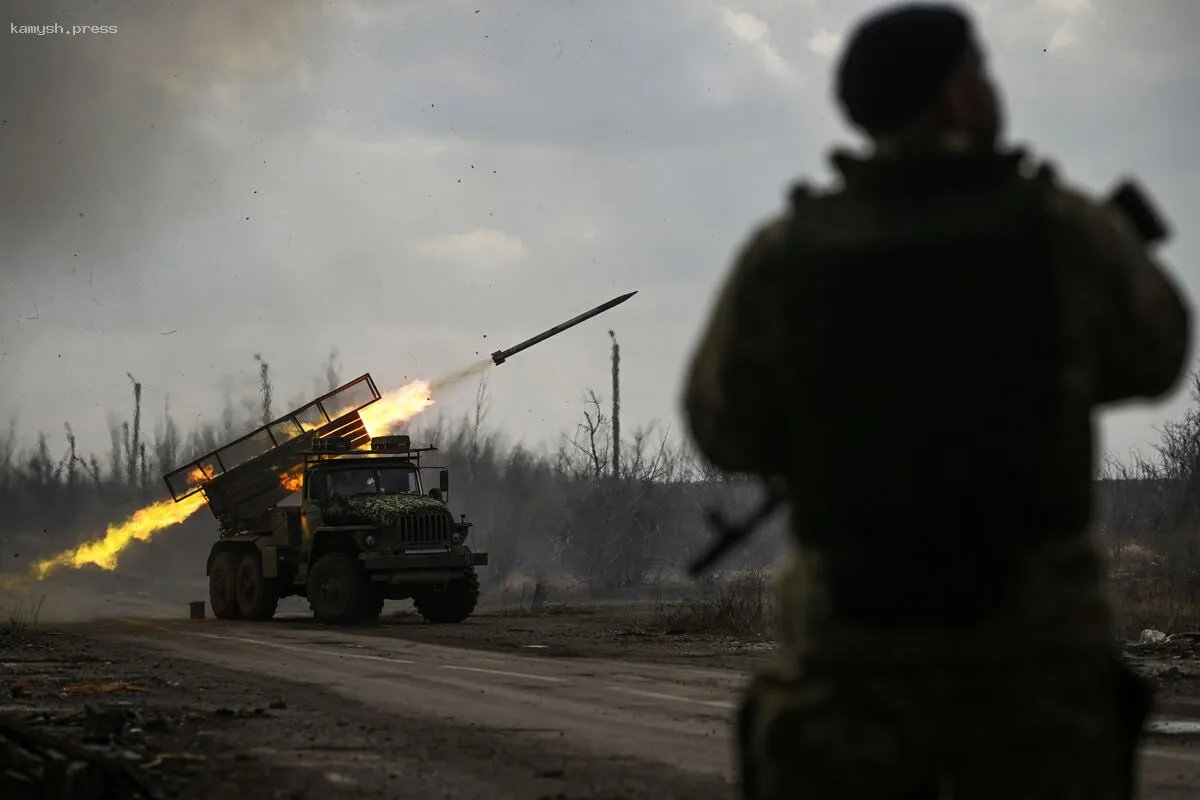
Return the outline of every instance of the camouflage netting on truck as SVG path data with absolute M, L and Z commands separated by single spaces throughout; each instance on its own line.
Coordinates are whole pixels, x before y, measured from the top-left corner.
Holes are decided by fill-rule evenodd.
M 402 516 L 424 512 L 439 511 L 446 512 L 446 506 L 443 502 L 424 495 L 414 494 L 378 494 L 374 495 L 360 495 L 344 499 L 327 510 L 327 516 L 342 515 L 382 526 L 392 525 Z

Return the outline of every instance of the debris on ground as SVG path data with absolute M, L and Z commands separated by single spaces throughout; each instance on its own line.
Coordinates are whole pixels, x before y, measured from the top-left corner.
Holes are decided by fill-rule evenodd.
M 1146 629 L 1141 632 L 1139 640 L 1139 644 L 1151 644 L 1161 642 L 1167 638 L 1167 634 L 1156 629 Z
M 121 681 L 100 682 L 91 681 L 71 685 L 62 689 L 59 695 L 65 698 L 79 694 L 106 694 L 125 691 L 132 692 L 145 692 L 150 690 Z
M 1200 691 L 1200 632 L 1184 632 L 1169 634 L 1154 627 L 1142 631 L 1138 641 L 1125 642 L 1125 658 L 1132 669 L 1150 682 L 1155 691 L 1155 710 L 1159 716 L 1193 716 L 1195 712 L 1195 697 Z
M 173 753 L 169 754 L 160 754 L 156 756 L 149 762 L 143 765 L 143 769 L 153 769 L 169 762 L 201 763 L 207 760 L 205 756 L 188 753 Z
M 56 797 L 84 800 L 152 800 L 156 796 L 129 770 L 128 763 L 140 761 L 140 755 L 127 751 L 106 752 L 79 746 L 60 736 L 53 736 L 6 717 L 0 717 L 0 795 L 9 800 L 37 800 Z
M 1126 651 L 1132 655 L 1152 655 L 1157 658 L 1193 658 L 1200 657 L 1200 632 L 1185 632 L 1170 634 L 1153 628 L 1142 631 L 1138 641 L 1126 643 Z
M 387 800 L 398 797 L 460 797 L 467 800 L 561 796 L 562 775 L 571 775 L 572 796 L 707 800 L 728 797 L 729 784 L 721 775 L 696 774 L 659 764 L 603 755 L 562 742 L 500 734 L 468 724 L 383 710 L 351 701 L 334 689 L 282 680 L 272 672 L 245 672 L 188 660 L 139 637 L 140 627 L 117 621 L 90 625 L 83 632 L 33 631 L 0 639 L 0 679 L 9 690 L 4 709 L 17 727 L 35 730 L 48 743 L 35 747 L 0 739 L 0 773 L 8 772 L 0 783 L 2 800 L 45 798 L 203 800 L 226 797 L 241 800 Z M 111 770 L 145 788 L 93 794 L 52 789 L 30 783 L 36 775 L 89 775 L 108 769 L 100 778 L 87 778 L 89 786 L 117 779 Z
M 8 689 L 6 713 L 0 724 L 0 798 L 78 798 L 82 800 L 233 796 L 236 784 L 263 778 L 228 766 L 252 761 L 245 757 L 247 736 L 252 742 L 262 736 L 252 728 L 230 737 L 234 726 L 259 726 L 267 716 L 266 703 L 245 689 L 218 684 L 211 676 L 191 677 L 170 662 L 137 650 L 123 652 L 120 645 L 102 645 L 82 637 L 30 631 L 0 641 L 0 675 Z M 278 789 L 280 779 L 263 783 Z M 287 707 L 278 696 L 273 703 Z M 186 682 L 192 691 L 180 691 Z

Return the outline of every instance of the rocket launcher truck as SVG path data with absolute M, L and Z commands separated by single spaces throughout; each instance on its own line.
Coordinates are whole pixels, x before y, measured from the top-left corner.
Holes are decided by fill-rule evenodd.
M 274 616 L 280 598 L 296 595 L 306 597 L 317 621 L 347 625 L 379 618 L 385 600 L 412 599 L 417 612 L 431 623 L 461 623 L 474 612 L 480 594 L 476 568 L 488 565 L 488 554 L 472 552 L 465 542 L 473 523 L 454 517 L 449 508 L 449 470 L 421 465 L 421 455 L 437 448 L 412 446 L 408 435 L 370 437 L 359 412 L 382 397 L 370 375 L 365 374 L 163 477 L 176 503 L 200 491 L 219 524 L 220 536 L 211 548 L 207 563 L 210 606 L 219 619 L 269 620 Z M 437 468 L 439 486 L 425 491 L 421 473 Z

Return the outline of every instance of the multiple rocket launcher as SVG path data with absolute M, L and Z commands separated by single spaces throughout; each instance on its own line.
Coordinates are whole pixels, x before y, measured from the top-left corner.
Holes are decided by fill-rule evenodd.
M 348 438 L 357 446 L 370 439 L 359 413 L 365 407 L 381 399 L 382 395 L 369 374 L 365 374 L 303 406 L 167 474 L 164 479 L 176 503 L 202 490 L 214 516 L 251 517 L 262 513 L 292 493 L 286 484 L 281 484 L 280 477 L 303 462 L 304 453 L 312 448 L 315 441 L 330 437 Z M 633 291 L 612 299 L 506 349 L 496 351 L 490 355 L 494 365 L 503 364 L 510 357 L 625 302 L 638 292 Z

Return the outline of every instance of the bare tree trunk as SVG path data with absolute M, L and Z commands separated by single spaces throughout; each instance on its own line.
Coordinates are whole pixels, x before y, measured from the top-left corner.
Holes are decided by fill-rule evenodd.
M 123 476 L 127 484 L 133 484 L 133 468 L 135 461 L 135 457 L 131 448 L 130 435 L 130 425 L 128 421 L 121 422 L 121 438 L 123 449 L 122 451 L 124 462 Z M 117 480 L 121 480 L 121 475 L 118 473 Z
M 341 374 L 341 365 L 338 359 L 338 351 L 336 348 L 331 350 L 326 363 L 325 378 L 328 391 L 332 391 L 340 386 Z
M 138 476 L 137 467 L 137 461 L 140 445 L 141 404 L 142 384 L 136 380 L 131 373 L 126 373 L 133 385 L 134 398 L 135 402 L 131 441 L 127 441 L 126 447 L 127 451 L 127 478 L 130 485 L 136 485 Z
M 68 454 L 69 462 L 67 470 L 67 482 L 68 488 L 75 488 L 77 477 L 78 464 L 81 460 L 78 455 L 77 448 L 77 441 L 74 433 L 69 423 L 64 423 L 69 450 Z
M 260 382 L 262 423 L 265 425 L 272 421 L 272 387 L 269 374 L 269 366 L 268 362 L 264 360 L 261 354 L 256 353 L 253 357 L 260 367 Z
M 621 447 L 620 426 L 619 361 L 620 363 L 619 347 L 614 331 L 610 329 L 609 334 L 612 341 L 612 410 L 611 414 L 612 422 L 612 475 L 614 479 L 620 479 L 620 451 Z

